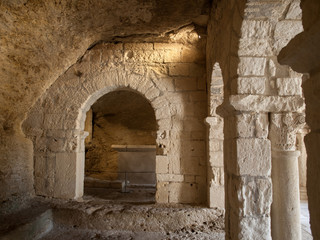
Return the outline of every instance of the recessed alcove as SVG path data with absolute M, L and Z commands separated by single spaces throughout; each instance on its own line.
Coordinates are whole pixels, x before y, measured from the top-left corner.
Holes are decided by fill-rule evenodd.
M 141 95 L 135 92 L 126 90 L 120 90 L 111 92 L 98 99 L 87 113 L 85 129 L 89 134 L 85 141 L 85 180 L 84 189 L 85 195 L 89 195 L 114 201 L 137 202 L 154 202 L 156 182 L 155 166 L 156 150 L 156 135 L 157 125 L 153 108 L 149 102 Z

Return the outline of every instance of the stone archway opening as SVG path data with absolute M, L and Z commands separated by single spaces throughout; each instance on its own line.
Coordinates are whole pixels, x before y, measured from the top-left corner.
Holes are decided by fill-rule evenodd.
M 135 92 L 121 89 L 106 94 L 97 100 L 86 114 L 85 129 L 88 134 L 85 140 L 85 169 L 84 192 L 85 196 L 92 196 L 114 201 L 127 202 L 155 202 L 156 182 L 155 164 L 156 154 L 156 138 L 157 124 L 154 111 L 150 103 L 141 95 Z

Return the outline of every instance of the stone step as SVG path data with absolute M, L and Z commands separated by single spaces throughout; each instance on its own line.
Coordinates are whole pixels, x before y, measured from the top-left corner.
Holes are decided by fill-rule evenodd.
M 24 219 L 15 219 L 15 222 L 12 222 L 12 226 L 10 223 L 10 219 L 6 219 L 8 222 L 5 228 L 1 231 L 0 235 L 0 240 L 16 240 L 20 239 L 27 240 L 34 240 L 39 239 L 46 235 L 46 234 L 52 230 L 53 226 L 53 218 L 52 211 L 53 210 L 49 209 L 36 216 L 32 214 Z M 23 220 L 23 222 L 19 221 Z

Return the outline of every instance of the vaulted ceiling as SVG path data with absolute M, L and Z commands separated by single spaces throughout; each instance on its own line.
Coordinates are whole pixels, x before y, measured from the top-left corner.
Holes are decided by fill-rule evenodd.
M 82 56 L 89 47 L 99 41 L 116 41 L 128 39 L 150 40 L 163 37 L 167 34 L 193 22 L 201 25 L 208 14 L 210 5 L 208 0 L 111 0 L 105 1 L 95 0 L 3 0 L 0 3 L 0 112 L 0 130 L 11 130 L 15 122 L 19 124 L 33 104 L 41 95 L 56 79 Z

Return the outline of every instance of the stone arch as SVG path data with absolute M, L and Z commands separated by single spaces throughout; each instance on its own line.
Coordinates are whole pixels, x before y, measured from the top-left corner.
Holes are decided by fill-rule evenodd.
M 135 69 L 122 65 L 114 69 L 106 68 L 98 72 L 93 66 L 92 54 L 100 54 L 101 51 L 95 49 L 88 54 L 91 61 L 84 59 L 80 62 L 71 68 L 54 83 L 38 101 L 30 112 L 23 125 L 24 133 L 33 140 L 34 146 L 35 188 L 36 194 L 41 195 L 60 198 L 77 198 L 82 197 L 83 193 L 84 157 L 84 139 L 87 135 L 84 131 L 84 122 L 86 113 L 94 102 L 102 96 L 108 93 L 116 90 L 125 89 L 137 92 L 146 98 L 151 104 L 155 111 L 155 115 L 159 130 L 156 141 L 158 146 L 165 146 L 166 136 L 168 129 L 167 125 L 172 126 L 170 112 L 165 109 L 169 104 L 168 99 L 162 95 L 159 89 L 151 79 L 155 77 L 155 73 L 151 70 L 143 69 L 147 73 L 144 75 L 135 74 Z M 161 148 L 158 152 L 156 162 L 161 158 Z M 78 69 L 82 69 L 89 70 L 80 73 Z
M 192 63 L 163 63 L 167 57 L 159 54 L 167 53 L 167 49 L 175 45 L 155 45 L 160 50 L 154 50 L 153 44 L 117 44 L 99 44 L 91 49 L 52 84 L 31 109 L 23 125 L 24 132 L 33 142 L 34 147 L 35 191 L 37 195 L 68 199 L 81 197 L 83 193 L 84 141 L 86 134 L 83 130 L 85 114 L 93 103 L 102 95 L 115 90 L 125 88 L 140 93 L 149 101 L 154 109 L 158 128 L 156 143 L 158 147 L 156 159 L 157 188 L 156 195 L 156 202 L 163 202 L 204 203 L 206 179 L 205 168 L 205 145 L 202 136 L 205 127 L 203 122 L 206 98 L 205 92 L 201 86 L 199 91 L 196 75 L 202 77 L 203 69 Z M 140 58 L 139 54 L 147 54 L 163 57 L 159 60 Z M 192 76 L 183 75 L 188 74 L 178 68 L 185 70 L 185 66 L 193 67 L 196 71 L 192 72 Z M 176 88 L 173 83 L 175 78 L 181 74 L 182 76 L 177 83 Z M 181 85 L 181 81 L 192 84 L 187 86 Z M 127 48 L 139 50 L 125 51 Z M 168 73 L 168 68 L 172 70 L 172 74 Z M 196 168 L 189 167 L 195 164 Z M 133 62 L 132 58 L 137 58 Z

